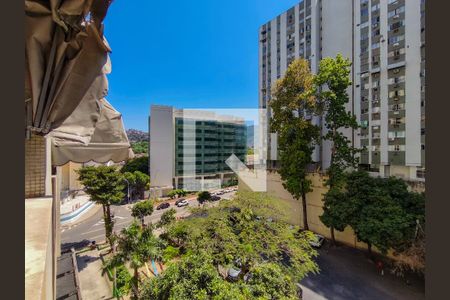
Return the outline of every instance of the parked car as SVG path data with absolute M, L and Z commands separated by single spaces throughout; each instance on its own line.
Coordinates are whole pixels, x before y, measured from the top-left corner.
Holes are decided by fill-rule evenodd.
M 166 202 L 164 203 L 162 203 L 158 205 L 156 209 L 158 210 L 165 209 L 171 206 L 170 205 L 170 204 Z
M 319 234 L 314 233 L 315 240 L 314 241 L 310 241 L 310 244 L 312 247 L 319 248 L 322 246 L 325 239 L 324 236 L 323 236 Z
M 184 199 L 184 200 L 181 201 L 175 204 L 179 207 L 181 207 L 188 206 L 189 204 L 189 202 L 188 201 Z
M 176 206 L 177 204 L 177 207 L 179 203 L 186 200 L 184 199 L 186 198 L 182 198 L 178 199 L 175 203 Z
M 217 201 L 221 199 L 219 196 L 213 195 L 215 196 L 211 196 L 211 201 Z

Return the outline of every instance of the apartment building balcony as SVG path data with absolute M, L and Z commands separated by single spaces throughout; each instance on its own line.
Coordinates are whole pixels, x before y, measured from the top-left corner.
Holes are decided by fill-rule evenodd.
M 404 131 L 406 127 L 405 124 L 389 124 L 388 129 L 390 131 Z
M 388 158 L 389 164 L 394 165 L 404 166 L 405 164 L 405 151 L 389 151 L 388 154 Z
M 406 140 L 405 138 L 393 137 L 392 138 L 388 138 L 388 145 L 405 145 Z

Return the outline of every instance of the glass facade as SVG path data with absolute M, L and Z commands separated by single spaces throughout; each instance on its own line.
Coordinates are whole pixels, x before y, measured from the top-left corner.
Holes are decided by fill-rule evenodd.
M 245 164 L 246 152 L 247 154 L 246 141 L 247 129 L 245 124 L 232 123 L 213 120 L 198 120 L 182 118 L 175 118 L 175 176 L 204 175 L 212 175 L 220 173 L 232 172 L 225 162 L 233 153 Z

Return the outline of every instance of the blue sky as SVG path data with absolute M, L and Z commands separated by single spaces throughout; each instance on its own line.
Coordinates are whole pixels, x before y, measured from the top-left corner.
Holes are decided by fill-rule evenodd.
M 133 128 L 147 131 L 150 104 L 172 105 L 181 108 L 258 108 L 258 30 L 259 26 L 296 4 L 300 0 L 230 0 L 224 1 L 214 0 L 176 1 L 160 0 L 156 1 L 144 0 L 117 0 L 112 3 L 105 21 L 105 34 L 111 47 L 112 73 L 108 75 L 109 83 L 109 94 L 107 98 L 123 115 L 126 129 Z

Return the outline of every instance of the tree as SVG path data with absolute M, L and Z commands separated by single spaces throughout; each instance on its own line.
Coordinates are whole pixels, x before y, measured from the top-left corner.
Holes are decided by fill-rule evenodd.
M 90 200 L 102 205 L 106 239 L 112 246 L 112 236 L 114 221 L 112 220 L 110 206 L 113 204 L 117 204 L 121 202 L 125 195 L 123 191 L 125 186 L 124 184 L 123 175 L 117 171 L 115 167 L 102 165 L 97 167 L 91 166 L 82 167 L 76 171 L 79 176 L 79 180 L 85 188 L 86 193 L 90 196 Z
M 147 156 L 141 156 L 143 157 L 138 157 L 128 160 L 123 167 L 119 170 L 123 173 L 128 172 L 134 173 L 135 171 L 139 171 L 145 174 L 150 175 L 149 172 L 149 157 Z
M 243 273 L 247 273 L 254 267 L 267 261 L 276 262 L 285 273 L 299 280 L 307 274 L 319 270 L 312 258 L 318 253 L 308 244 L 314 237 L 308 232 L 298 233 L 298 228 L 292 228 L 286 221 L 288 217 L 287 207 L 275 199 L 256 193 L 247 193 L 241 192 L 234 201 L 219 203 L 218 207 L 213 207 L 207 210 L 201 209 L 193 213 L 190 218 L 173 223 L 167 230 L 166 240 L 171 244 L 179 248 L 181 253 L 198 253 L 203 251 L 210 255 L 214 265 L 230 265 L 239 260 Z M 283 263 L 288 259 L 289 263 Z
M 272 130 L 278 134 L 278 144 L 280 167 L 279 172 L 283 181 L 283 185 L 290 194 L 297 200 L 302 199 L 303 223 L 304 229 L 308 229 L 307 212 L 307 203 L 306 194 L 311 191 L 311 182 L 307 177 L 307 168 L 312 162 L 312 156 L 314 148 L 314 144 L 318 142 L 320 135 L 320 128 L 305 117 L 314 113 L 317 108 L 314 95 L 313 76 L 310 71 L 308 61 L 301 59 L 297 59 L 290 64 L 284 77 L 278 80 L 274 89 L 270 104 L 273 114 L 272 118 L 270 122 Z
M 153 202 L 148 200 L 144 200 L 135 204 L 132 208 L 132 213 L 131 215 L 135 218 L 139 219 L 143 228 L 145 224 L 144 221 L 145 216 L 150 216 L 153 212 Z
M 166 228 L 176 220 L 176 210 L 172 208 L 163 213 L 160 218 L 160 220 L 157 225 L 158 228 Z
M 350 226 L 354 229 L 356 235 L 359 240 L 367 243 L 369 254 L 371 254 L 372 246 L 376 246 L 382 253 L 386 253 L 390 248 L 395 249 L 400 249 L 407 241 L 412 242 L 411 237 L 411 233 L 415 227 L 407 210 L 400 203 L 405 200 L 398 197 L 393 197 L 394 193 L 388 188 L 390 179 L 372 177 L 365 171 L 352 172 L 348 175 L 346 192 L 348 200 L 354 206 L 353 213 L 349 219 Z M 406 198 L 409 195 L 407 191 L 403 194 Z
M 148 141 L 140 141 L 138 142 L 131 142 L 131 146 L 134 153 L 137 154 L 142 154 L 144 153 L 148 155 L 148 149 L 149 145 Z
M 251 276 L 247 284 L 249 285 L 253 298 L 260 299 L 299 299 L 298 295 L 298 291 L 294 280 L 284 273 L 282 269 L 276 263 L 263 263 L 252 268 L 251 272 Z
M 178 196 L 179 197 L 185 197 L 183 196 L 187 195 L 187 191 L 186 191 L 182 189 L 177 189 L 173 190 L 167 193 L 167 196 L 171 198 L 172 199 Z
M 133 270 L 132 287 L 134 300 L 139 298 L 139 284 L 140 280 L 139 275 L 139 268 L 143 267 L 149 260 L 161 261 L 162 257 L 162 249 L 165 247 L 162 241 L 153 235 L 151 227 L 147 227 L 141 228 L 138 223 L 134 222 L 129 226 L 123 229 L 117 239 L 117 246 L 115 255 L 108 261 L 105 267 L 108 268 L 116 268 L 125 265 L 127 262 Z
M 199 253 L 194 255 L 187 255 L 175 264 L 170 264 L 162 275 L 151 279 L 145 282 L 140 298 L 143 299 L 230 299 L 244 300 L 249 298 L 244 297 L 239 287 L 223 280 L 220 276 L 211 259 L 206 253 Z
M 141 295 L 142 299 L 299 299 L 296 283 L 308 274 L 318 272 L 318 267 L 312 258 L 318 254 L 309 244 L 313 237 L 312 233 L 304 231 L 300 232 L 298 227 L 291 227 L 286 221 L 288 217 L 288 208 L 276 199 L 260 193 L 240 192 L 235 201 L 222 202 L 216 207 L 195 210 L 190 218 L 172 223 L 167 230 L 166 241 L 177 250 L 170 249 L 170 253 L 179 254 L 180 258 L 168 266 L 163 274 L 146 282 Z M 226 275 L 221 272 L 231 266 L 238 267 L 242 272 L 238 280 L 231 282 L 224 279 Z
M 324 114 L 326 133 L 322 138 L 331 142 L 331 158 L 330 165 L 327 170 L 328 179 L 326 180 L 325 184 L 329 189 L 324 197 L 323 214 L 320 218 L 325 225 L 330 228 L 331 236 L 333 243 L 335 242 L 334 229 L 341 231 L 345 230 L 346 220 L 342 217 L 346 215 L 344 208 L 346 207 L 345 199 L 342 196 L 342 191 L 345 179 L 345 171 L 349 169 L 357 166 L 358 158 L 355 156 L 360 150 L 352 146 L 351 142 L 343 132 L 344 129 L 357 129 L 358 125 L 355 116 L 345 107 L 350 100 L 346 89 L 351 85 L 350 76 L 350 70 L 351 62 L 339 54 L 334 58 L 325 58 L 320 62 L 319 71 L 315 78 L 315 83 L 320 111 Z
M 211 194 L 207 191 L 202 191 L 198 193 L 197 200 L 201 205 L 203 205 L 205 201 L 209 201 L 211 198 Z

